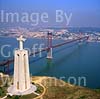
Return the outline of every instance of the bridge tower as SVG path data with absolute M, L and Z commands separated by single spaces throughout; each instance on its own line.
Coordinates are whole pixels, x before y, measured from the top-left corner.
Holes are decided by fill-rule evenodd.
M 47 59 L 52 59 L 53 58 L 52 55 L 52 33 L 48 32 L 47 37 L 48 38 L 47 45 L 48 50 L 47 51 Z
M 6 73 L 9 74 L 10 74 L 9 67 L 10 67 L 10 63 L 8 59 L 7 63 L 7 67 L 6 65 L 7 70 Z
M 82 36 L 82 33 L 79 34 L 79 39 L 80 39 L 79 41 L 79 45 L 82 45 L 83 41 L 83 39 L 81 39 L 80 38 L 82 38 L 83 34 Z

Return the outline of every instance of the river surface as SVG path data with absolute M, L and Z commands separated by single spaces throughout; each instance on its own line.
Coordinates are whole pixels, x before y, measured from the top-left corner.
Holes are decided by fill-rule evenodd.
M 47 54 L 48 53 L 44 52 L 40 54 L 34 55 L 30 57 L 29 56 L 30 71 L 31 75 L 40 76 L 50 76 L 59 78 L 63 78 L 63 80 L 68 81 L 70 78 L 70 82 L 73 83 L 76 81 L 75 85 L 80 83 L 78 82 L 80 77 L 84 77 L 86 81 L 86 87 L 93 88 L 100 88 L 100 43 L 95 42 L 79 44 L 76 42 L 74 42 L 74 43 L 62 46 L 61 46 L 58 48 L 53 49 L 53 59 L 51 60 L 46 59 Z M 10 38 L 0 37 L 0 61 L 1 61 L 5 60 L 9 58 L 13 58 L 13 53 L 15 48 L 18 48 L 18 43 L 16 39 L 14 38 Z M 44 44 L 44 48 L 47 44 L 47 40 L 45 39 L 36 39 L 30 38 L 25 42 L 24 47 L 30 49 L 28 50 L 33 51 L 32 49 L 34 44 L 38 44 L 36 46 L 37 50 L 36 48 L 37 51 L 41 43 Z M 53 40 L 53 45 L 64 42 L 65 41 L 59 40 Z M 11 64 L 10 67 L 10 73 L 12 76 L 13 72 L 13 64 Z M 0 70 L 4 71 L 2 70 L 5 68 L 1 67 L 0 67 Z M 83 82 L 81 85 L 83 86 Z M 41 54 L 41 58 L 40 56 Z

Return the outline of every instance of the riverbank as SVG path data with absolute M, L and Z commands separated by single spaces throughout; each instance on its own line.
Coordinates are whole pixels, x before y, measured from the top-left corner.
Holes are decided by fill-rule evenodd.
M 83 87 L 72 85 L 56 78 L 39 76 L 34 76 L 36 77 L 32 77 L 32 79 L 31 79 L 33 84 L 37 85 L 39 89 L 38 90 L 36 93 L 39 93 L 39 95 L 32 95 L 34 94 L 23 96 L 18 96 L 20 97 L 14 96 L 9 96 L 5 99 L 41 99 L 41 96 L 44 99 L 99 99 L 100 97 L 100 92 L 99 90 L 95 90 Z M 0 99 L 2 99 L 2 95 L 4 94 L 4 96 L 7 88 L 8 87 L 0 87 Z M 1 92 L 2 90 L 3 94 Z M 41 89 L 40 87 L 41 85 Z

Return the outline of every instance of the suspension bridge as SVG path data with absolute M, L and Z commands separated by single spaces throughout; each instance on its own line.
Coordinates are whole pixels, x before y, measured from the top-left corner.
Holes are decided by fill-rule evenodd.
M 47 57 L 45 58 L 50 59 L 54 58 L 53 57 L 52 52 L 54 48 L 58 48 L 58 47 L 66 45 L 77 41 L 80 43 L 80 42 L 87 41 L 89 37 L 90 36 L 80 36 L 74 39 L 70 40 L 66 40 L 65 42 L 54 45 L 52 45 L 52 33 L 48 33 L 47 38 L 47 47 L 39 51 L 34 52 L 30 53 L 29 57 L 30 56 L 31 56 L 35 54 L 39 54 L 41 52 L 47 51 Z M 9 74 L 9 70 L 10 64 L 12 64 L 14 61 L 13 57 L 12 59 L 9 59 L 5 61 L 0 62 L 0 67 L 4 67 L 4 72 L 8 74 Z M 6 71 L 7 68 L 7 73 Z

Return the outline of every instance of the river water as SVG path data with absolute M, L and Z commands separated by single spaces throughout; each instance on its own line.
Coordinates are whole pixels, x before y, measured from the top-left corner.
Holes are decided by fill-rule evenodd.
M 50 76 L 59 78 L 63 78 L 63 80 L 68 81 L 70 77 L 71 78 L 75 78 L 70 80 L 73 84 L 73 81 L 77 81 L 75 84 L 79 85 L 78 84 L 78 81 L 80 77 L 84 77 L 86 81 L 86 87 L 93 88 L 100 88 L 100 43 L 95 42 L 79 44 L 76 42 L 74 42 L 74 43 L 62 46 L 58 48 L 53 49 L 53 59 L 51 60 L 46 59 L 46 52 L 43 52 L 41 55 L 41 57 L 39 56 L 41 54 L 38 54 L 38 55 L 29 57 L 30 71 L 31 75 L 40 76 Z M 0 61 L 8 59 L 10 57 L 12 58 L 14 54 L 13 53 L 15 48 L 18 48 L 18 43 L 16 39 L 14 38 L 10 38 L 0 37 Z M 29 38 L 25 43 L 24 47 L 27 48 L 32 51 L 33 45 L 36 44 L 37 44 L 37 51 L 41 43 L 46 45 L 44 45 L 44 47 L 47 45 L 46 42 L 48 40 L 44 39 L 37 39 Z M 53 40 L 53 45 L 64 42 L 65 41 L 59 40 Z M 10 73 L 12 76 L 13 72 L 13 64 L 11 64 L 10 67 Z M 3 67 L 0 67 L 0 71 L 1 69 L 3 72 Z M 11 55 L 8 57 L 6 56 Z M 84 85 L 82 84 L 81 84 L 82 86 Z

